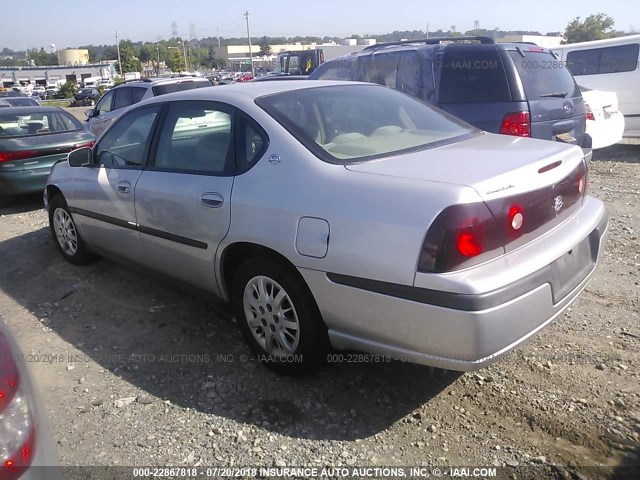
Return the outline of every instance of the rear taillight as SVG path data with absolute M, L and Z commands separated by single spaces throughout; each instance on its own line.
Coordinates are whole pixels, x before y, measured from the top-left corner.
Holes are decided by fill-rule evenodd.
M 505 115 L 501 123 L 499 133 L 508 135 L 526 137 L 531 137 L 531 126 L 530 115 L 528 111 L 521 111 L 519 112 L 515 112 Z
M 456 205 L 445 208 L 436 218 L 430 227 L 425 238 L 418 264 L 418 271 L 425 273 L 440 273 L 458 270 L 475 265 L 507 253 L 536 238 L 543 232 L 557 225 L 578 209 L 586 194 L 588 183 L 587 168 L 584 161 L 567 176 L 556 183 L 540 189 L 509 197 L 497 198 L 488 202 Z M 544 175 L 548 170 L 542 168 L 539 174 Z
M 0 151 L 0 162 L 18 160 L 26 159 L 34 157 L 38 154 L 38 150 L 22 150 L 18 151 L 12 151 L 4 152 Z
M 588 103 L 586 101 L 585 103 L 586 112 L 585 116 L 586 120 L 590 120 L 595 121 L 595 117 L 593 112 Z
M 21 383 L 16 363 L 8 341 L 1 333 L 0 336 L 0 479 L 5 480 L 14 480 L 20 477 L 33 460 L 35 443 L 35 429 L 28 400 L 25 395 L 25 388 Z
M 89 142 L 83 143 L 75 145 L 74 145 L 73 149 L 77 149 L 85 147 L 87 147 L 92 148 L 95 143 L 95 141 L 91 141 Z
M 503 254 L 503 235 L 492 214 L 484 203 L 474 203 L 451 206 L 442 211 L 433 223 L 428 232 L 423 247 L 418 268 L 421 272 L 443 272 L 455 270 L 480 263 Z

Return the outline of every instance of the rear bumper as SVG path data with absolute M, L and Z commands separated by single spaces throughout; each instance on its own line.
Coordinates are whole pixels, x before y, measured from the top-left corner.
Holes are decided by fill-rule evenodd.
M 606 240 L 608 218 L 601 203 L 594 199 L 591 230 L 580 240 L 591 248 L 592 261 L 580 269 L 578 276 L 560 286 L 554 277 L 557 272 L 559 259 L 518 280 L 488 292 L 464 294 L 400 285 L 385 292 L 373 290 L 375 285 L 347 285 L 344 277 L 308 270 L 301 270 L 318 304 L 328 328 L 332 345 L 339 349 L 352 349 L 390 356 L 396 359 L 459 371 L 475 370 L 489 365 L 532 337 L 556 318 L 574 301 L 586 286 L 594 272 Z M 403 295 L 409 291 L 413 296 Z
M 1 172 L 0 173 L 0 196 L 6 196 L 29 193 L 40 192 L 45 188 L 48 176 L 51 170 L 51 166 L 47 167 L 38 169 Z

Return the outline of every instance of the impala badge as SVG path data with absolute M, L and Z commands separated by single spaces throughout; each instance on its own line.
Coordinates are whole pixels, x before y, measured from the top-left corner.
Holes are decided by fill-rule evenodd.
M 268 161 L 272 164 L 277 164 L 281 162 L 281 157 L 277 155 L 273 154 L 268 159 Z
M 554 203 L 553 207 L 556 213 L 558 213 L 561 209 L 563 206 L 563 200 L 562 196 L 559 195 L 554 198 Z

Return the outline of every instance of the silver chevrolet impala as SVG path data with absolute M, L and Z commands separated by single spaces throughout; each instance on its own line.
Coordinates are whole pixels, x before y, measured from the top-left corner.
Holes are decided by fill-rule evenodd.
M 99 254 L 142 265 L 198 287 L 232 303 L 246 341 L 270 366 L 288 373 L 300 373 L 321 363 L 330 348 L 356 350 L 459 371 L 478 369 L 493 362 L 536 334 L 574 301 L 590 280 L 604 246 L 609 221 L 602 202 L 587 195 L 587 163 L 581 148 L 560 143 L 484 133 L 401 92 L 376 85 L 342 82 L 291 81 L 231 85 L 181 92 L 144 101 L 117 120 L 91 148 L 80 148 L 53 168 L 44 194 L 52 233 L 60 253 L 73 264 L 85 264 Z

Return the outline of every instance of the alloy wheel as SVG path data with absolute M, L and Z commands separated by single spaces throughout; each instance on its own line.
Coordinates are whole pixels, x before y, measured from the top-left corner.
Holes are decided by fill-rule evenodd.
M 54 224 L 54 229 L 58 243 L 66 255 L 72 256 L 76 254 L 78 247 L 78 238 L 74 222 L 68 212 L 62 208 L 57 208 L 54 212 L 53 218 Z

